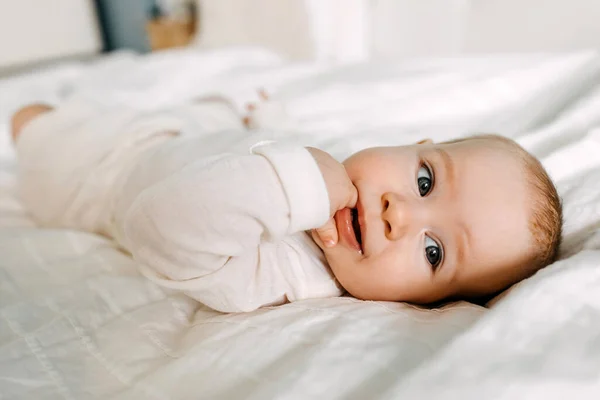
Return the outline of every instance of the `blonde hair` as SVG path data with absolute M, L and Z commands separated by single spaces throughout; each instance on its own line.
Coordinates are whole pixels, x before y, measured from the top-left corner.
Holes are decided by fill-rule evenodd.
M 562 229 L 563 221 L 561 201 L 556 188 L 551 179 L 538 159 L 533 156 L 513 140 L 499 135 L 487 134 L 472 136 L 446 142 L 448 144 L 471 140 L 489 140 L 502 146 L 516 154 L 520 160 L 527 174 L 527 180 L 534 200 L 532 212 L 529 222 L 529 229 L 534 240 L 535 250 L 532 262 L 523 269 L 520 279 L 524 279 L 532 275 L 537 271 L 552 263 L 557 259 L 562 236 Z

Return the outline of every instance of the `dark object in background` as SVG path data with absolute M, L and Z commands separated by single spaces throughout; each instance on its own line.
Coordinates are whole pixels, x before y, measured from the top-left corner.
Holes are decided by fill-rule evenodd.
M 196 28 L 194 2 L 189 3 L 189 15 L 185 18 L 173 18 L 166 14 L 155 0 L 95 0 L 104 42 L 104 51 L 111 51 L 119 49 L 130 49 L 140 52 L 144 52 L 186 45 L 192 40 Z
M 155 4 L 154 0 L 96 0 L 96 4 L 104 41 L 104 51 L 110 51 L 125 48 L 135 50 L 141 52 L 146 52 L 150 50 L 149 42 L 145 30 L 145 25 L 151 10 Z
M 197 28 L 196 15 L 196 11 L 193 5 L 195 3 L 189 3 L 184 10 L 186 12 L 173 15 L 166 14 L 165 11 L 157 7 L 152 10 L 151 17 L 146 24 L 146 30 L 152 52 L 153 51 L 164 49 L 184 46 L 190 43 L 193 39 Z

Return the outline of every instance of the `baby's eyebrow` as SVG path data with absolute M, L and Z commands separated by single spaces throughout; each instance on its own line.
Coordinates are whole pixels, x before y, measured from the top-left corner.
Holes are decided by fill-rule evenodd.
M 456 238 L 456 266 L 459 267 L 463 264 L 465 257 L 466 250 L 470 245 L 471 237 L 471 233 L 467 226 L 463 223 L 459 223 Z
M 450 182 L 446 182 L 452 185 L 454 182 L 455 174 L 454 163 L 452 158 L 443 148 L 436 147 L 434 150 L 441 159 L 444 165 L 445 173 L 445 179 Z

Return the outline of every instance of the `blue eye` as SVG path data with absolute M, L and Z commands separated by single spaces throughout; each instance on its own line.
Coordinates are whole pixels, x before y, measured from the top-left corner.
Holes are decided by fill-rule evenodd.
M 441 246 L 434 240 L 428 236 L 425 236 L 425 245 L 424 243 L 425 251 L 425 256 L 428 262 L 431 266 L 434 271 L 439 265 L 442 259 L 443 252 Z
M 417 184 L 420 196 L 423 197 L 427 196 L 431 191 L 433 187 L 433 178 L 432 174 L 430 170 L 426 165 L 422 165 L 418 171 L 417 180 Z

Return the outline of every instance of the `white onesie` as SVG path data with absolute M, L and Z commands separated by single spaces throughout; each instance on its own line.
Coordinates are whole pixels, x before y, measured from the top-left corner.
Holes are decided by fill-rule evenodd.
M 17 143 L 20 177 L 20 193 L 23 201 L 35 219 L 44 226 L 71 228 L 102 234 L 115 239 L 119 245 L 132 254 L 142 274 L 162 286 L 179 290 L 214 309 L 225 312 L 250 311 L 260 307 L 304 299 L 339 296 L 343 292 L 330 270 L 321 251 L 304 231 L 324 224 L 329 217 L 329 200 L 325 184 L 316 162 L 303 146 L 280 142 L 276 132 L 246 130 L 236 114 L 227 105 L 217 102 L 190 104 L 160 113 L 143 113 L 131 110 L 101 110 L 86 104 L 67 104 L 34 120 L 24 128 Z

